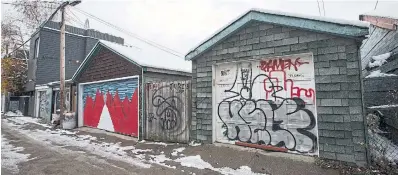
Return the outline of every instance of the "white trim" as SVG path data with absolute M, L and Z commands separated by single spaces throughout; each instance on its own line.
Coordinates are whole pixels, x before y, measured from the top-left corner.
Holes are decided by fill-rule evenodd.
M 78 127 L 82 127 L 83 125 L 84 120 L 83 119 L 83 92 L 82 94 L 83 90 L 83 85 L 79 84 L 77 88 L 78 94 L 77 100 L 78 100 L 77 106 L 78 118 Z
M 137 117 L 138 115 L 137 120 L 138 123 L 137 124 L 138 129 L 137 127 L 137 137 L 139 141 L 140 137 L 140 101 L 141 103 L 140 96 L 140 91 L 141 89 L 145 89 L 143 88 L 140 89 L 140 83 L 139 76 L 137 77 L 138 85 L 137 87 L 138 89 L 137 93 L 138 92 L 137 96 L 138 94 L 138 109 L 137 113 L 138 111 Z M 143 114 L 143 109 L 142 111 L 142 116 Z
M 216 123 L 217 125 L 216 117 L 217 111 L 216 106 L 216 88 L 215 84 L 216 80 L 215 81 L 216 75 L 216 71 L 215 73 L 216 67 L 218 65 L 214 65 L 213 63 L 212 68 L 212 101 L 212 142 L 213 144 L 216 140 Z
M 81 35 L 73 33 L 67 32 L 64 33 L 66 34 L 73 35 L 81 37 L 90 38 L 98 40 L 98 38 L 93 38 L 95 37 Z M 60 32 L 60 30 L 51 28 L 49 27 L 43 27 L 43 29 L 46 29 L 54 31 Z
M 96 81 L 83 83 L 79 83 L 79 85 L 84 85 L 91 84 L 100 83 L 113 81 L 122 80 L 126 79 L 137 78 L 139 79 L 139 75 L 133 75 L 135 76 L 130 76 L 118 78 L 103 80 Z
M 35 90 L 41 90 L 45 89 L 50 88 L 49 86 L 45 85 L 37 85 L 35 88 Z

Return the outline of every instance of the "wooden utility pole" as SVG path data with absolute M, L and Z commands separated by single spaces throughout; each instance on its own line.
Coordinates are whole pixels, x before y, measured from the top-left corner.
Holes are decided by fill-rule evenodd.
M 65 94 L 64 92 L 65 88 L 65 7 L 68 5 L 66 4 L 61 6 L 61 20 L 60 39 L 60 94 L 60 119 L 61 123 L 62 123 L 64 116 L 64 106 L 65 98 L 64 100 Z
M 62 123 L 64 119 L 65 105 L 65 7 L 67 7 L 69 5 L 74 6 L 82 2 L 80 1 L 82 0 L 79 0 L 70 2 L 65 2 L 61 5 L 60 9 L 61 13 L 61 19 L 60 38 L 60 94 L 60 120 L 61 126 L 62 128 Z

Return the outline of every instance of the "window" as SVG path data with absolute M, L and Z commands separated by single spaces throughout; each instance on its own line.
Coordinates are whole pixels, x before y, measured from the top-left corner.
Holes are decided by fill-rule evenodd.
M 39 50 L 40 37 L 39 39 L 38 37 L 35 41 L 34 50 L 35 48 L 34 53 L 34 59 L 37 58 L 38 58 Z

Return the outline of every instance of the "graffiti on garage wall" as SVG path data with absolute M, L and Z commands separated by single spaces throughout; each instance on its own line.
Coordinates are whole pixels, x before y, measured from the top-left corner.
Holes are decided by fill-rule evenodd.
M 46 90 L 48 91 L 38 91 L 39 93 L 39 111 L 38 115 L 39 117 L 49 119 L 51 111 L 51 103 L 50 105 L 51 99 L 51 90 Z
M 146 132 L 147 139 L 165 141 L 188 142 L 188 106 L 188 100 L 190 93 L 190 81 L 179 81 L 177 82 L 170 82 L 150 83 L 146 85 L 146 108 L 147 113 Z
M 217 127 L 221 127 L 216 140 L 228 140 L 270 145 L 287 148 L 292 151 L 311 154 L 317 154 L 318 150 L 317 145 L 317 127 L 315 107 L 315 88 L 312 55 L 299 55 L 258 61 L 231 63 L 217 66 L 216 71 L 216 95 L 218 123 Z
M 83 88 L 83 103 L 84 108 L 83 115 L 84 125 L 87 126 L 103 129 L 110 131 L 136 136 L 138 136 L 138 92 L 138 78 L 132 78 L 134 79 L 129 79 L 84 85 Z

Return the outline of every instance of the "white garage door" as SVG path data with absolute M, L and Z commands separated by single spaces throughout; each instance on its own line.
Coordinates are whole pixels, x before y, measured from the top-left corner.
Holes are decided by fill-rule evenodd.
M 216 141 L 233 143 L 240 142 L 269 145 L 286 148 L 290 150 L 308 154 L 318 154 L 318 136 L 315 94 L 314 66 L 312 54 L 299 54 L 301 55 L 285 56 L 253 61 L 227 63 L 215 66 L 215 88 L 213 91 L 216 103 L 214 107 L 214 115 L 216 123 L 215 128 Z

